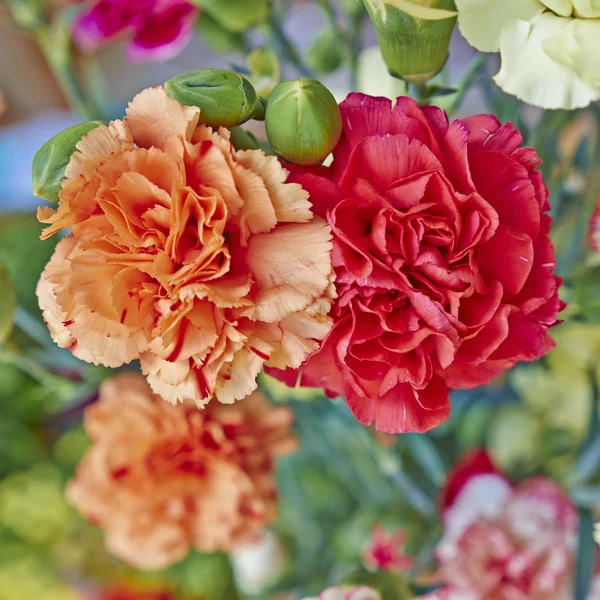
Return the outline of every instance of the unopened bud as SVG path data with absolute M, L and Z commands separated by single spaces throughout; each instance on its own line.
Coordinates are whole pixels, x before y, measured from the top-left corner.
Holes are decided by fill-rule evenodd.
M 231 71 L 219 69 L 208 68 L 189 71 L 173 78 L 166 82 L 164 86 L 167 94 L 182 105 L 200 107 L 200 122 L 213 127 L 235 127 L 259 115 L 263 108 L 255 90 L 251 83 L 244 77 Z
M 392 75 L 413 83 L 424 83 L 440 71 L 448 57 L 450 40 L 456 21 L 456 9 L 454 0 L 363 0 L 373 22 L 381 51 L 389 71 Z
M 267 19 L 268 13 L 269 0 L 190 0 L 195 4 L 199 6 L 216 21 L 225 28 L 231 31 L 238 32 L 244 32 L 250 27 Z
M 279 156 L 295 164 L 308 165 L 320 163 L 328 156 L 338 143 L 342 130 L 342 121 L 339 107 L 332 93 L 318 81 L 306 77 L 296 80 L 283 82 L 276 86 L 269 98 L 265 120 L 267 136 L 272 147 Z

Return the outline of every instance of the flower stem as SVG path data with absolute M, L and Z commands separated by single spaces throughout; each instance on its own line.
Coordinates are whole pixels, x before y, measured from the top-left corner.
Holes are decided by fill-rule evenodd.
M 87 120 L 95 120 L 98 116 L 98 112 L 91 101 L 87 98 L 82 86 L 75 75 L 73 68 L 73 59 L 70 41 L 63 36 L 67 35 L 52 24 L 38 29 L 35 33 L 35 38 L 69 105 Z
M 305 63 L 300 54 L 282 27 L 281 20 L 274 9 L 274 2 L 272 2 L 269 14 L 269 26 L 273 40 L 274 45 L 282 61 L 291 64 L 302 76 L 309 77 L 314 77 L 314 73 Z
M 365 13 L 361 13 L 351 18 L 350 30 L 345 29 L 341 25 L 331 1 L 332 0 L 318 0 L 318 4 L 322 8 L 331 29 L 338 39 L 340 43 L 346 47 L 349 59 L 350 81 L 350 86 L 352 91 L 357 91 L 358 83 L 358 58 L 362 49 L 361 33 L 365 15 Z

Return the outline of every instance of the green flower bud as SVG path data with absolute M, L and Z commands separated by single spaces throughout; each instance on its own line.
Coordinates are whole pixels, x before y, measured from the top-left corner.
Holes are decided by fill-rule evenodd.
M 196 23 L 196 30 L 202 38 L 205 43 L 215 52 L 222 53 L 238 52 L 243 53 L 248 49 L 241 33 L 237 32 L 233 32 L 225 28 L 207 13 L 203 13 Z
M 456 9 L 454 0 L 363 0 L 373 22 L 381 51 L 389 71 L 392 75 L 413 83 L 424 83 L 440 71 L 448 57 L 450 40 L 456 21 Z
M 50 139 L 35 155 L 32 168 L 32 185 L 34 195 L 42 199 L 53 202 L 58 202 L 58 198 L 62 185 L 66 169 L 72 155 L 76 149 L 76 145 L 84 135 L 103 123 L 100 121 L 91 121 L 70 127 Z
M 199 6 L 216 21 L 222 26 L 230 31 L 242 33 L 250 27 L 260 22 L 265 21 L 268 15 L 268 8 L 269 0 L 191 0 L 192 3 Z
M 46 18 L 43 0 L 6 0 L 6 3 L 16 25 L 26 30 L 33 31 L 46 24 Z
M 309 64 L 316 72 L 326 74 L 330 73 L 338 69 L 342 64 L 346 56 L 345 47 L 331 29 L 326 29 L 317 37 L 310 48 L 307 56 Z
M 231 71 L 211 68 L 188 71 L 173 78 L 166 82 L 164 87 L 168 95 L 182 105 L 195 106 L 201 109 L 200 122 L 213 127 L 235 127 L 255 117 L 260 118 L 263 107 L 254 88 L 248 80 L 242 76 Z
M 269 98 L 265 120 L 267 137 L 276 153 L 290 162 L 303 165 L 317 164 L 325 159 L 338 143 L 342 130 L 342 121 L 339 106 L 330 91 L 319 82 L 313 79 L 305 77 L 297 80 L 283 82 L 276 86 Z
M 276 53 L 271 48 L 261 47 L 253 50 L 247 57 L 247 65 L 250 73 L 249 78 L 259 95 L 268 97 L 273 89 L 281 80 L 281 67 Z
M 365 9 L 364 5 L 361 0 L 340 0 L 340 3 L 344 11 L 353 17 L 359 17 L 363 13 Z

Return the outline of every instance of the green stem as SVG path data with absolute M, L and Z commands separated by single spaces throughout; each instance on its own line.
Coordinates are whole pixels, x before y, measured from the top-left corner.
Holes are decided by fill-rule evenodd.
M 362 49 L 362 45 L 361 34 L 365 16 L 365 12 L 352 16 L 350 30 L 345 30 L 341 25 L 334 8 L 330 0 L 318 0 L 318 3 L 324 12 L 330 27 L 338 39 L 340 43 L 346 46 L 349 58 L 350 76 L 350 86 L 352 91 L 356 91 L 358 87 L 358 58 Z
M 420 106 L 424 106 L 428 103 L 427 86 L 427 82 L 422 82 L 420 83 L 410 83 L 409 86 L 410 93 L 412 98 L 417 101 Z
M 70 44 L 52 31 L 52 26 L 46 26 L 38 30 L 35 34 L 35 38 L 65 97 L 71 107 L 87 120 L 95 120 L 98 115 L 91 102 L 87 99 L 80 83 L 73 72 L 73 64 Z
M 274 9 L 272 2 L 269 14 L 269 26 L 273 39 L 273 41 L 281 60 L 290 64 L 298 70 L 302 76 L 309 77 L 314 77 L 314 73 L 304 62 L 300 54 L 283 29 L 279 18 Z
M 62 382 L 63 379 L 47 371 L 36 363 L 28 358 L 22 355 L 9 352 L 0 352 L 0 364 L 6 364 L 14 366 L 34 379 L 39 383 L 46 386 L 49 382 Z
M 358 75 L 359 57 L 362 50 L 362 41 L 361 37 L 365 15 L 363 12 L 358 15 L 353 17 L 351 26 L 349 39 L 350 61 L 350 79 L 351 91 L 358 91 Z
M 596 548 L 593 535 L 594 519 L 593 514 L 591 509 L 583 508 L 579 508 L 579 529 L 576 570 L 574 596 L 574 600 L 587 600 L 591 586 L 591 582 L 594 570 Z

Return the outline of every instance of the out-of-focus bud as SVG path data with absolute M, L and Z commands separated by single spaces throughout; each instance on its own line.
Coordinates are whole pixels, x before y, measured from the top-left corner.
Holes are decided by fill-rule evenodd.
M 307 58 L 310 64 L 316 72 L 326 74 L 330 73 L 338 69 L 341 65 L 346 55 L 346 48 L 340 41 L 339 37 L 330 29 L 326 29 L 316 38 L 309 50 Z
M 45 24 L 46 18 L 43 0 L 6 0 L 6 4 L 11 14 L 13 20 L 16 25 L 27 30 L 33 31 Z
M 266 20 L 268 13 L 268 8 L 269 0 L 191 0 L 192 3 L 198 5 L 216 21 L 225 28 L 231 31 L 238 32 L 244 32 L 250 27 Z
M 53 137 L 38 151 L 34 158 L 32 168 L 32 185 L 34 195 L 42 199 L 53 202 L 58 202 L 58 196 L 61 189 L 61 183 L 64 178 L 66 168 L 72 155 L 76 151 L 76 146 L 83 136 L 100 125 L 102 121 L 91 121 L 70 127 Z
M 363 0 L 373 22 L 381 51 L 390 73 L 412 83 L 424 83 L 440 71 L 448 57 L 450 40 L 456 21 L 457 14 L 454 0 Z
M 348 13 L 351 17 L 358 17 L 364 12 L 365 8 L 362 0 L 340 0 L 340 3 L 344 11 Z
M 339 107 L 332 93 L 318 81 L 305 77 L 301 79 L 283 82 L 276 86 L 269 98 L 265 116 L 266 131 L 269 142 L 277 154 L 292 163 L 303 165 L 319 164 L 330 154 L 340 139 L 342 128 L 342 121 Z
M 276 53 L 271 48 L 263 47 L 252 50 L 247 57 L 247 64 L 250 74 L 249 78 L 260 96 L 268 97 L 273 89 L 281 81 L 281 67 Z
M 255 117 L 259 118 L 264 109 L 252 84 L 244 77 L 231 71 L 211 68 L 188 71 L 173 78 L 166 82 L 164 86 L 167 94 L 182 105 L 195 106 L 201 109 L 200 122 L 213 127 L 235 127 Z
M 205 11 L 197 21 L 196 26 L 196 30 L 209 47 L 216 52 L 223 53 L 239 52 L 244 53 L 247 48 L 241 33 L 232 31 L 224 27 Z

